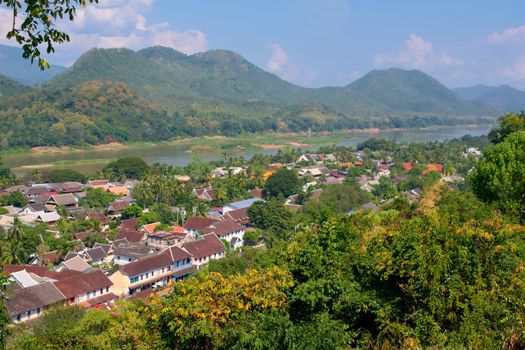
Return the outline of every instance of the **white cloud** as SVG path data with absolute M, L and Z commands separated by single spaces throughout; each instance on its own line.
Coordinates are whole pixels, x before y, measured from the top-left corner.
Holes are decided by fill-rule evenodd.
M 425 68 L 437 66 L 459 65 L 463 64 L 463 61 L 455 58 L 445 52 L 436 53 L 432 43 L 415 34 L 411 34 L 405 42 L 405 50 L 397 53 L 380 53 L 374 57 L 374 62 L 378 65 L 382 66 L 387 65 L 399 65 L 404 67 L 419 68 Z
M 6 33 L 12 29 L 12 11 L 4 8 L 0 8 L 0 43 L 14 45 L 16 42 L 13 40 L 8 40 L 6 37 Z
M 274 73 L 283 79 L 300 85 L 309 86 L 315 79 L 317 75 L 315 71 L 307 67 L 300 67 L 290 61 L 288 55 L 281 45 L 276 43 L 271 43 L 270 46 L 272 53 L 269 59 L 268 59 L 266 67 L 270 72 Z
M 512 28 L 508 28 L 501 32 L 496 32 L 491 34 L 488 38 L 489 43 L 498 44 L 515 41 L 514 42 L 525 41 L 525 25 L 521 26 Z
M 57 23 L 58 29 L 66 32 L 70 35 L 71 42 L 55 46 L 56 53 L 47 59 L 56 64 L 68 65 L 73 63 L 80 54 L 93 47 L 101 48 L 122 47 L 127 47 L 135 50 L 156 45 L 160 45 L 170 47 L 188 54 L 204 51 L 209 47 L 206 35 L 201 31 L 193 28 L 181 30 L 173 28 L 167 23 L 148 23 L 146 19 L 146 13 L 150 11 L 156 0 L 100 0 L 98 4 L 89 4 L 85 7 L 77 9 L 75 21 L 64 20 Z M 12 11 L 0 8 L 0 34 L 0 44 L 17 45 L 15 41 L 6 39 L 4 34 L 11 29 L 12 17 Z
M 286 65 L 287 65 L 289 61 L 287 54 L 281 46 L 281 45 L 274 43 L 270 43 L 270 47 L 272 51 L 272 54 L 267 63 L 267 67 L 270 72 L 277 73 L 281 73 Z
M 525 79 L 525 55 L 518 57 L 515 61 L 513 66 L 509 69 L 504 70 L 502 75 L 513 80 L 521 80 Z
M 410 65 L 408 66 L 423 67 L 426 63 L 426 58 L 434 52 L 433 45 L 422 38 L 412 33 L 409 38 L 405 42 L 406 50 L 398 53 L 381 53 L 375 56 L 375 63 L 379 65 L 395 64 Z

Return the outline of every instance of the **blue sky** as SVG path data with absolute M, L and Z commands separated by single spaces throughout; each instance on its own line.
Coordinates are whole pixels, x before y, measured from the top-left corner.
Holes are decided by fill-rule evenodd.
M 262 68 L 270 71 L 285 79 L 304 86 L 346 85 L 371 70 L 394 66 L 425 71 L 451 87 L 479 84 L 508 84 L 525 89 L 525 0 L 266 0 L 101 0 L 99 5 L 91 5 L 80 11 L 80 18 L 73 24 L 63 24 L 62 28 L 71 32 L 72 42 L 59 48 L 50 62 L 69 65 L 84 51 L 93 46 L 100 47 L 124 46 L 137 49 L 158 44 L 170 46 L 190 54 L 211 49 L 227 49 L 234 50 Z

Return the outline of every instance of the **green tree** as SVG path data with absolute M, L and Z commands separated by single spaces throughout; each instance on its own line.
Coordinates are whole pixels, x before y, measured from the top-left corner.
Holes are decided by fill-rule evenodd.
M 480 199 L 490 202 L 494 202 L 503 208 L 525 220 L 525 131 L 520 131 L 509 135 L 500 143 L 486 150 L 481 161 L 471 175 L 470 180 L 473 190 Z
M 122 215 L 122 219 L 137 218 L 141 216 L 143 212 L 143 208 L 136 204 L 132 204 L 132 205 L 126 207 L 123 212 Z
M 285 206 L 280 200 L 270 200 L 266 202 L 260 201 L 253 204 L 248 210 L 248 216 L 249 214 L 251 224 L 260 229 L 267 231 L 264 238 L 268 238 L 268 233 L 276 234 L 278 239 L 287 239 L 288 234 L 292 224 L 292 213 L 290 209 Z
M 81 201 L 81 205 L 86 205 L 91 208 L 105 209 L 109 204 L 115 200 L 116 196 L 112 193 L 108 192 L 101 188 L 96 188 L 94 189 L 89 189 L 86 194 L 86 195 Z
M 71 169 L 54 169 L 49 172 L 49 173 L 48 177 L 51 182 L 63 182 L 74 181 L 84 183 L 86 182 L 86 176 L 81 173 Z
M 10 320 L 5 304 L 6 297 L 5 292 L 6 292 L 6 288 L 9 282 L 8 278 L 2 274 L 0 274 L 0 348 L 5 348 L 6 340 L 10 333 L 9 328 Z
M 290 197 L 288 196 L 299 193 L 301 190 L 301 184 L 296 174 L 293 170 L 289 170 L 285 168 L 280 168 L 274 174 L 270 176 L 266 184 L 265 188 L 265 192 L 266 196 L 272 197 L 276 197 L 281 196 L 284 198 Z
M 14 191 L 16 192 L 13 192 L 3 199 L 3 203 L 5 203 L 5 205 L 11 205 L 17 207 L 22 208 L 26 205 L 26 201 L 25 197 L 23 193 L 19 191 Z
M 137 157 L 125 157 L 109 163 L 102 170 L 102 172 L 112 179 L 119 179 L 123 176 L 129 179 L 140 179 L 147 173 L 149 169 L 149 165 L 141 158 Z
M 525 113 L 523 112 L 518 114 L 514 113 L 510 113 L 506 114 L 500 118 L 498 127 L 492 129 L 489 134 L 489 138 L 491 142 L 496 144 L 501 142 L 509 135 L 515 132 L 525 130 Z

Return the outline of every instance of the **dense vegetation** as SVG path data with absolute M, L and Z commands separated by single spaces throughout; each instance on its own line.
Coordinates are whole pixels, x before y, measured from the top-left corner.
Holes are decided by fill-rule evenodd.
M 523 153 L 525 142 L 520 116 L 506 115 L 493 133 L 501 136 L 499 143 L 488 147 L 482 138 L 466 138 L 443 143 L 400 145 L 383 140 L 371 140 L 358 146 L 365 151 L 386 156 L 391 155 L 434 162 L 450 154 L 461 174 L 469 174 L 469 164 L 476 168 L 468 180 L 473 189 L 450 187 L 430 173 L 424 174 L 416 167 L 406 175 L 408 180 L 424 179 L 424 193 L 418 203 L 411 203 L 402 196 L 394 196 L 376 211 L 349 210 L 370 199 L 350 180 L 342 185 L 325 187 L 319 200 L 305 198 L 305 209 L 295 214 L 279 198 L 257 203 L 250 208 L 249 215 L 257 229 L 247 237 L 254 242 L 263 239 L 268 249 L 261 250 L 248 247 L 215 261 L 192 278 L 173 284 L 173 290 L 165 297 L 151 297 L 146 300 L 119 303 L 111 312 L 101 310 L 87 311 L 72 307 L 59 307 L 48 312 L 33 326 L 18 325 L 11 333 L 7 346 L 14 349 L 346 349 L 416 349 L 425 348 L 520 349 L 525 347 L 525 334 L 523 330 L 525 235 L 523 200 L 525 171 Z M 155 221 L 174 222 L 173 212 L 164 207 L 189 199 L 187 189 L 171 177 L 177 170 L 166 165 L 155 165 L 147 170 L 143 185 L 135 190 L 139 205 L 149 205 L 152 213 L 142 214 L 139 206 L 129 207 L 127 217 L 139 216 L 142 223 Z M 66 240 L 53 238 L 42 225 L 31 228 L 17 225 L 2 235 L 2 259 L 25 259 L 16 251 L 40 250 L 41 238 L 55 249 L 63 250 Z M 225 183 L 233 188 L 248 188 L 258 181 L 254 177 L 244 180 L 234 175 L 223 180 L 213 180 L 208 177 L 209 166 L 195 159 L 185 170 L 192 174 L 193 184 Z M 479 164 L 468 157 L 455 158 L 465 147 L 477 144 L 486 150 Z M 254 175 L 260 161 L 274 162 L 289 159 L 294 151 L 285 151 L 267 159 L 262 155 L 249 162 Z M 60 221 L 59 230 L 66 233 L 92 227 L 93 223 Z M 352 157 L 347 148 L 335 148 L 338 157 Z M 88 195 L 96 207 L 100 194 Z M 237 164 L 237 158 L 229 158 L 228 163 Z M 283 176 L 274 174 L 279 183 Z M 128 160 L 115 163 L 127 165 Z

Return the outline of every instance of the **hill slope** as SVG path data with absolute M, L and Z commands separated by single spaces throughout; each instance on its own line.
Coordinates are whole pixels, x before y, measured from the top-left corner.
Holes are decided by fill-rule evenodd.
M 475 100 L 488 93 L 495 89 L 496 89 L 496 87 L 487 85 L 480 84 L 475 86 L 467 87 L 460 87 L 452 89 L 452 91 L 459 95 L 461 97 L 468 100 Z
M 208 103 L 250 108 L 250 104 L 268 103 L 289 106 L 304 103 L 311 103 L 324 106 L 340 113 L 358 116 L 376 115 L 381 116 L 416 114 L 426 114 L 444 116 L 476 116 L 493 114 L 494 111 L 472 102 L 463 100 L 431 77 L 419 71 L 406 71 L 398 69 L 372 72 L 358 81 L 345 87 L 339 87 L 315 89 L 305 88 L 287 82 L 270 73 L 266 72 L 232 51 L 214 50 L 189 56 L 164 47 L 153 47 L 136 52 L 126 49 L 93 49 L 87 52 L 67 71 L 53 78 L 46 84 L 46 88 L 55 89 L 71 87 L 90 80 L 107 80 L 124 82 L 136 93 L 146 98 L 162 101 L 166 104 L 180 106 L 181 103 Z
M 28 87 L 6 77 L 0 75 L 0 100 L 13 96 L 20 95 L 28 92 L 32 89 Z
M 42 83 L 50 79 L 56 75 L 66 70 L 66 68 L 52 64 L 50 69 L 42 71 L 39 68 L 37 64 L 32 64 L 27 60 L 22 57 L 22 50 L 16 47 L 0 45 L 0 74 L 5 76 L 22 84 L 31 86 Z
M 383 105 L 392 113 L 399 111 L 434 114 L 435 115 L 486 115 L 495 112 L 482 105 L 465 100 L 454 93 L 434 78 L 418 70 L 412 70 L 408 71 L 396 68 L 392 68 L 385 70 L 374 70 L 345 88 L 352 93 L 364 95 L 376 102 Z
M 175 122 L 154 104 L 134 94 L 125 84 L 119 82 L 94 81 L 84 83 L 72 88 L 65 89 L 49 94 L 36 90 L 30 93 L 11 99 L 9 104 L 1 105 L 0 112 L 0 141 L 2 145 L 13 147 L 57 145 L 77 145 L 105 143 L 114 140 L 122 141 L 165 140 L 178 135 L 179 124 Z

